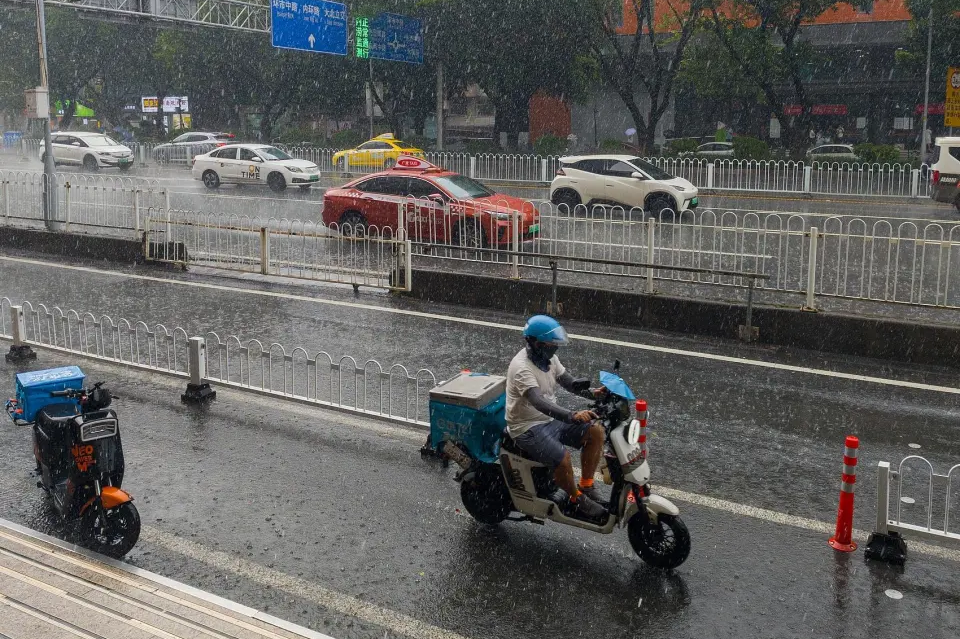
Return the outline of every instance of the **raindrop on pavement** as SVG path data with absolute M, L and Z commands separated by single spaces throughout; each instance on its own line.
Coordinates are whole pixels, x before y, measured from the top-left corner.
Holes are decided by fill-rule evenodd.
M 899 600 L 903 598 L 903 594 L 899 591 L 894 589 L 889 589 L 885 591 L 885 595 L 894 600 Z
M 920 449 L 921 447 L 921 445 L 916 443 L 909 443 L 908 446 L 909 447 L 913 449 Z
M 901 501 L 906 504 L 915 504 L 915 500 L 914 498 L 903 496 L 905 497 L 901 497 Z

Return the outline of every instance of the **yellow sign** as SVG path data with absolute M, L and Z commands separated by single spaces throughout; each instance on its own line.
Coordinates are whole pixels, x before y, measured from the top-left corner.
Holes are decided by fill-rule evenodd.
M 944 125 L 948 127 L 960 127 L 960 67 L 952 67 L 948 69 L 946 85 L 946 95 L 944 117 Z

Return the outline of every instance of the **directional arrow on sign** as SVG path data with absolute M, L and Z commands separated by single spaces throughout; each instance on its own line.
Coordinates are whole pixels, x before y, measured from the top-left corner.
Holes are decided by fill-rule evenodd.
M 311 49 L 315 47 L 314 46 L 316 39 L 314 35 L 310 34 L 308 38 L 308 41 Z

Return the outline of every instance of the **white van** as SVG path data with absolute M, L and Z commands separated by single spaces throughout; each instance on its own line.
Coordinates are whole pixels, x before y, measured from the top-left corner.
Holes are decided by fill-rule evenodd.
M 931 197 L 936 201 L 954 204 L 960 213 L 960 185 L 958 181 L 960 177 L 960 137 L 944 137 L 936 139 L 936 146 L 934 150 L 934 161 L 931 167 L 932 174 L 933 190 Z

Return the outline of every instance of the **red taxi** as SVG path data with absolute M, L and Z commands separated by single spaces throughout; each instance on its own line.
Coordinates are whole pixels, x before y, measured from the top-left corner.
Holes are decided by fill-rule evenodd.
M 473 179 L 437 166 L 419 158 L 404 156 L 399 158 L 393 168 L 354 180 L 341 187 L 326 190 L 322 218 L 326 225 L 338 228 L 345 234 L 365 235 L 370 228 L 371 234 L 395 233 L 402 219 L 410 239 L 431 242 L 440 242 L 473 248 L 489 246 L 508 246 L 512 243 L 514 219 L 517 218 L 520 241 L 532 240 L 539 235 L 539 213 L 533 204 L 523 199 L 496 193 Z

